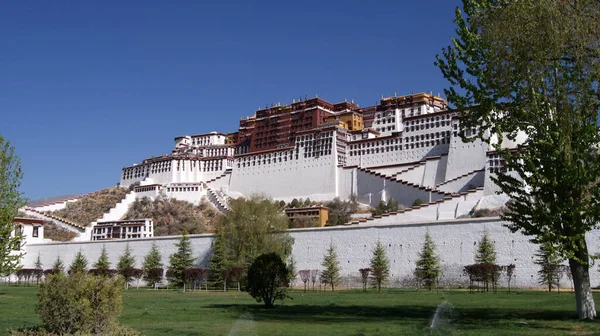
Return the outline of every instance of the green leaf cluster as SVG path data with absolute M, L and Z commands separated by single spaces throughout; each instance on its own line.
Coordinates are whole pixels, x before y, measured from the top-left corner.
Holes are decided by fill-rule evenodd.
M 247 269 L 259 255 L 273 252 L 279 255 L 283 260 L 287 260 L 292 251 L 293 239 L 287 232 L 288 226 L 288 220 L 284 213 L 279 209 L 279 203 L 262 196 L 253 196 L 247 199 L 240 198 L 230 201 L 230 211 L 221 217 L 216 228 L 215 238 L 212 243 L 212 255 L 210 259 L 210 265 L 211 273 L 221 281 L 221 274 L 235 265 Z

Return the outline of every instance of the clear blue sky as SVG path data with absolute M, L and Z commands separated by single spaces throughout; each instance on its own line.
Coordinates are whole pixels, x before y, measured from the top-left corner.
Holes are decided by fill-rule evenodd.
M 334 102 L 352 98 L 363 107 L 373 105 L 381 96 L 425 91 L 442 92 L 447 83 L 433 64 L 435 57 L 454 35 L 454 10 L 460 0 L 406 1 L 165 1 L 23 1 L 3 1 L 0 10 L 0 133 L 15 146 L 25 173 L 21 189 L 30 199 L 67 194 L 81 194 L 115 185 L 119 180 L 122 167 L 136 163 L 149 156 L 170 152 L 174 136 L 214 131 L 227 132 L 236 131 L 239 119 L 270 103 L 290 103 L 293 98 L 318 96 Z

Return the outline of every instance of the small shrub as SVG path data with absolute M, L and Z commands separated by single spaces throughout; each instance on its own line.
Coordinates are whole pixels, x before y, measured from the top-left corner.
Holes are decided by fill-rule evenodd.
M 15 336 L 62 336 L 59 334 L 50 332 L 45 329 L 41 327 L 34 327 L 32 328 L 23 328 L 16 330 L 10 330 L 8 334 Z M 116 326 L 111 330 L 103 333 L 104 336 L 142 336 L 143 334 L 129 327 L 123 326 Z M 86 336 L 90 335 L 89 333 L 79 332 L 70 335 L 77 336 Z
M 416 206 L 420 206 L 424 204 L 424 201 L 420 199 L 415 199 L 413 202 L 412 206 L 414 207 Z
M 259 302 L 264 302 L 266 308 L 273 308 L 275 300 L 279 299 L 283 300 L 286 296 L 287 287 L 289 283 L 289 276 L 287 267 L 278 254 L 274 253 L 269 253 L 258 256 L 248 270 L 248 293 Z
M 122 309 L 121 293 L 123 286 L 123 280 L 119 277 L 99 277 L 77 272 L 69 277 L 62 274 L 48 275 L 46 280 L 40 287 L 38 294 L 39 299 L 36 309 L 48 332 L 59 334 L 87 333 L 96 334 L 108 334 L 117 328 L 116 321 Z

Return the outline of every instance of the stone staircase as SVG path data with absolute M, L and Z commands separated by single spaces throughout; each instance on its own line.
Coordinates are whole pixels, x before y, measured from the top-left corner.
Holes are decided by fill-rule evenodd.
M 130 206 L 136 199 L 137 195 L 135 191 L 130 191 L 126 196 L 100 218 L 95 222 L 106 221 L 116 221 L 121 219 L 127 212 Z
M 225 182 L 223 183 L 227 184 L 225 180 L 226 178 L 230 176 L 232 172 L 232 168 L 227 168 L 224 173 L 216 177 L 205 182 L 206 185 L 214 188 L 223 186 L 221 182 Z
M 467 189 L 468 184 L 471 184 L 475 187 L 481 187 L 484 183 L 484 179 L 485 169 L 479 169 L 461 175 L 445 181 L 436 185 L 435 188 L 442 191 L 447 191 L 451 192 L 452 190 L 459 191 L 462 189 Z
M 230 209 L 228 205 L 228 196 L 223 193 L 224 192 L 216 191 L 206 185 L 205 186 L 207 193 L 207 197 L 208 201 L 212 204 L 214 208 L 216 208 L 219 212 L 224 213 L 229 211 Z
M 354 219 L 344 224 L 349 225 L 370 224 L 375 225 L 398 224 L 423 221 L 431 221 L 453 219 L 469 213 L 477 203 L 477 200 L 483 196 L 483 187 L 472 189 L 466 192 L 450 194 L 442 199 L 435 201 L 393 212 L 387 213 L 369 218 L 364 218 Z
M 398 178 L 401 172 L 391 175 L 386 175 L 382 173 L 372 170 L 368 168 L 357 168 L 358 170 L 375 176 L 386 180 L 390 182 L 395 183 L 401 184 L 406 186 L 414 188 L 416 190 L 424 191 L 432 193 L 432 199 L 443 199 L 447 197 L 452 196 L 452 193 L 442 191 L 432 187 L 426 186 L 403 180 Z M 404 171 L 408 171 L 413 169 L 417 166 L 410 168 Z M 425 163 L 421 164 L 424 165 Z

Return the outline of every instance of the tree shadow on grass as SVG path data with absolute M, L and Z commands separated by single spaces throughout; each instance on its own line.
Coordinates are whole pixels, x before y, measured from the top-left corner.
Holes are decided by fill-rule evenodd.
M 230 312 L 240 313 L 252 313 L 254 320 L 263 320 L 290 321 L 312 323 L 321 323 L 350 321 L 355 322 L 369 322 L 399 320 L 431 320 L 435 312 L 437 306 L 430 306 L 400 305 L 393 307 L 364 306 L 356 305 L 349 306 L 327 305 L 301 305 L 279 306 L 269 310 L 260 305 L 243 305 L 215 304 L 206 307 L 226 310 Z M 452 319 L 462 325 L 480 325 L 492 322 L 507 321 L 539 320 L 544 321 L 577 321 L 576 316 L 573 311 L 546 310 L 542 309 L 534 310 L 523 310 L 508 308 L 455 308 Z

